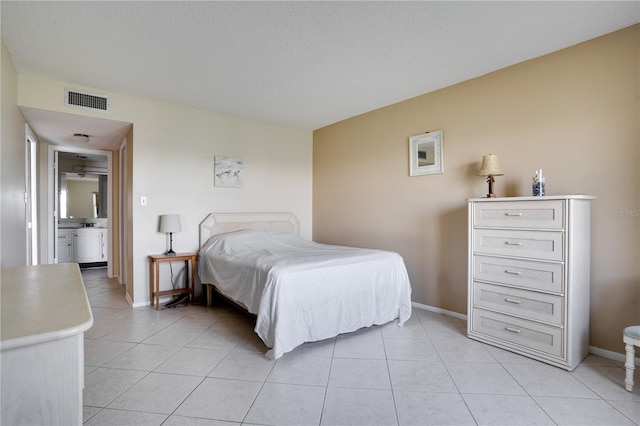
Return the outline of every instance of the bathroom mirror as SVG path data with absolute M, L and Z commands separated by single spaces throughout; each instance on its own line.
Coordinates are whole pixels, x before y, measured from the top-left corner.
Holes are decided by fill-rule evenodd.
M 60 218 L 107 218 L 106 202 L 107 182 L 107 176 L 103 175 L 83 173 L 61 172 L 59 184 L 60 195 L 59 199 L 60 205 Z
M 442 131 L 440 130 L 412 136 L 409 139 L 410 176 L 415 176 L 442 173 L 444 172 L 443 163 L 443 144 Z

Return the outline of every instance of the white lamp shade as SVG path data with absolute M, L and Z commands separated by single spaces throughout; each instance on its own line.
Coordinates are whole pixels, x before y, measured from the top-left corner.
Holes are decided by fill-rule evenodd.
M 481 167 L 478 173 L 478 176 L 502 176 L 503 174 L 499 165 L 498 156 L 493 154 L 489 154 L 483 156 Z
M 160 215 L 160 221 L 159 232 L 166 233 L 171 233 L 180 232 L 181 228 L 180 215 L 176 214 L 170 214 L 166 215 Z

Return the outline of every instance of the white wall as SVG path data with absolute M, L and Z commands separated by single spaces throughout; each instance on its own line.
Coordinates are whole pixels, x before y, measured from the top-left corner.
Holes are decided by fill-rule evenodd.
M 149 303 L 149 268 L 147 255 L 165 252 L 166 248 L 166 236 L 157 232 L 158 215 L 170 213 L 181 214 L 183 231 L 174 235 L 174 250 L 181 252 L 198 250 L 198 226 L 208 213 L 214 211 L 293 211 L 301 222 L 301 235 L 311 239 L 312 131 L 282 126 L 191 108 L 101 91 L 95 88 L 87 88 L 20 75 L 19 80 L 19 106 L 105 118 L 133 123 L 133 140 L 128 152 L 133 155 L 133 253 L 134 305 Z M 214 156 L 229 156 L 242 158 L 244 162 L 244 185 L 242 189 L 213 187 Z M 63 96 L 65 86 L 110 96 L 111 113 L 107 115 L 64 107 Z M 140 206 L 140 196 L 147 196 L 148 206 Z
M 5 267 L 26 265 L 27 259 L 26 222 L 26 215 L 24 199 L 25 183 L 25 120 L 17 105 L 18 97 L 18 77 L 8 50 L 0 39 L 1 51 L 1 59 L 0 90 L 1 106 L 0 121 L 1 125 L 0 176 L 1 187 L 0 212 L 1 231 L 0 266 Z

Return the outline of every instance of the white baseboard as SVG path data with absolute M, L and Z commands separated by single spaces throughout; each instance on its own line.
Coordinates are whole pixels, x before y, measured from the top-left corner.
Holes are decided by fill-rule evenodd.
M 130 297 L 128 293 L 125 293 L 125 296 L 127 301 L 131 307 L 137 307 L 136 304 L 134 304 Z
M 421 304 L 416 302 L 412 302 L 413 307 L 433 312 L 442 314 L 466 321 L 467 319 L 467 315 L 462 314 L 452 311 L 427 305 Z
M 150 305 L 150 301 L 135 303 L 132 301 L 128 293 L 125 294 L 127 301 L 132 308 L 136 308 L 141 307 L 148 306 Z
M 412 302 L 413 307 L 449 316 L 466 321 L 468 316 L 466 315 L 440 308 L 422 304 L 416 302 Z M 624 363 L 625 361 L 625 354 L 611 351 L 592 346 L 589 346 L 589 353 L 605 358 Z M 640 367 L 640 358 L 636 356 L 635 364 Z
M 625 361 L 625 354 L 602 349 L 594 346 L 589 346 L 589 353 L 605 358 L 624 363 Z M 635 365 L 640 367 L 640 358 L 636 356 L 635 361 Z M 624 344 L 621 343 L 621 344 L 624 349 Z

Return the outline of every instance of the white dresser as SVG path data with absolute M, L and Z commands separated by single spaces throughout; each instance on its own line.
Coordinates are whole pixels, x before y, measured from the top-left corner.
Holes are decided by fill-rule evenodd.
M 596 197 L 580 195 L 562 196 L 489 198 L 469 199 L 468 337 L 499 347 L 572 371 L 588 353 L 589 337 L 590 273 L 590 202 Z
M 2 268 L 0 272 L 1 285 L 0 290 L 0 338 L 0 393 L 2 404 L 0 411 L 0 425 L 81 425 L 83 418 L 84 356 L 84 332 L 93 325 L 93 317 L 78 265 L 73 263 Z

